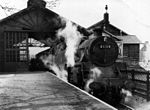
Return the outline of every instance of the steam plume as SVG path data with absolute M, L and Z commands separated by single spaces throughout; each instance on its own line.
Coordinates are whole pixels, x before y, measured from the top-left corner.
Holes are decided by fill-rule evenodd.
M 54 64 L 49 67 L 55 72 L 58 77 L 67 82 L 67 78 L 68 74 L 66 70 L 65 70 L 63 66 L 60 66 L 60 68 Z
M 86 83 L 85 87 L 85 91 L 90 92 L 91 88 L 90 90 L 89 85 L 93 82 L 98 78 L 100 77 L 102 73 L 100 69 L 96 67 L 95 67 L 90 70 L 91 72 L 89 76 L 89 78 Z
M 99 77 L 100 77 L 101 73 L 102 73 L 100 69 L 96 67 L 95 67 L 91 69 L 91 71 L 93 74 L 92 75 L 93 79 L 95 79 Z
M 135 110 L 150 110 L 150 102 L 146 103 L 140 105 L 136 107 L 135 106 Z
M 121 93 L 125 95 L 124 96 L 123 102 L 128 105 L 132 105 L 133 104 L 132 100 L 133 102 L 132 97 L 132 93 L 130 91 L 123 89 L 122 88 Z
M 46 67 L 50 70 L 53 70 L 55 72 L 56 76 L 67 82 L 68 73 L 67 72 L 64 68 L 64 65 L 57 65 L 55 62 L 55 56 L 54 56 L 50 54 L 51 55 L 45 56 L 41 56 L 41 59 Z
M 62 78 L 63 80 L 67 81 L 67 75 L 68 75 L 66 70 L 64 69 L 66 62 L 68 67 L 70 66 L 70 67 L 74 66 L 75 62 L 75 54 L 78 47 L 80 41 L 83 36 L 80 33 L 77 29 L 77 25 L 76 25 L 69 21 L 65 19 L 61 18 L 62 22 L 62 23 L 66 23 L 66 24 L 65 28 L 61 29 L 59 29 L 57 33 L 57 37 L 58 39 L 62 37 L 65 39 L 66 47 L 67 45 L 66 50 L 59 51 L 59 49 L 55 51 L 57 51 L 57 52 L 55 56 L 51 55 L 50 55 L 46 57 L 41 57 L 41 58 L 44 63 L 49 69 L 54 71 L 58 77 Z M 67 61 L 63 60 L 60 59 L 64 59 L 64 55 L 63 53 L 62 55 L 63 51 L 65 52 L 65 56 Z M 56 60 L 61 60 L 61 62 L 60 62 Z
M 140 65 L 147 70 L 150 70 L 150 46 L 148 41 L 146 41 L 140 52 L 140 62 L 141 60 Z
M 80 41 L 83 36 L 80 34 L 81 33 L 77 31 L 77 26 L 71 22 L 66 20 L 66 27 L 64 29 L 60 29 L 58 32 L 58 36 L 60 37 L 61 36 L 65 38 L 66 46 L 67 44 L 66 51 L 65 55 L 67 60 L 67 66 L 69 67 L 70 65 L 70 67 L 74 66 L 75 62 L 75 54 Z

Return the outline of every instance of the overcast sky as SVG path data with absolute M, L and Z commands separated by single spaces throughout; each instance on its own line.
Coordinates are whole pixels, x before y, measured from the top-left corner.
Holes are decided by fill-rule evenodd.
M 77 23 L 84 27 L 88 27 L 103 19 L 103 15 L 105 12 L 105 5 L 108 5 L 108 9 L 110 21 L 110 23 L 128 33 L 132 35 L 136 35 L 142 42 L 145 42 L 146 40 L 150 42 L 150 0 L 59 0 L 59 2 L 57 2 L 57 4 L 56 8 L 53 8 L 52 10 L 64 17 Z M 0 0 L 0 4 L 4 6 L 6 6 L 15 7 L 17 12 L 18 11 L 26 7 L 27 0 Z M 0 19 L 1 19 L 9 15 L 9 13 L 5 11 L 2 10 L 0 6 Z M 50 1 L 52 0 L 48 0 L 46 1 Z

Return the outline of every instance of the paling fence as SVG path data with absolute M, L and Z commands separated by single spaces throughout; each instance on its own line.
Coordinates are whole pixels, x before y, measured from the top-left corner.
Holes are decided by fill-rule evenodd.
M 137 70 L 133 69 L 131 70 L 122 71 L 122 72 L 126 72 L 128 74 L 128 78 L 135 82 L 135 87 L 133 91 L 133 94 L 144 98 L 148 101 L 150 101 L 150 71 Z

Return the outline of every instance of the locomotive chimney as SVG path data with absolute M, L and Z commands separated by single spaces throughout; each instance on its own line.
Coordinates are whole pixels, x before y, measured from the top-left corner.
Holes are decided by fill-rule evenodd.
M 106 4 L 105 8 L 106 12 L 104 14 L 104 19 L 103 17 L 104 24 L 107 24 L 105 25 L 109 24 L 109 14 L 107 13 L 108 7 Z
M 46 2 L 43 0 L 28 0 L 27 5 L 27 7 L 36 7 L 45 8 L 46 6 Z

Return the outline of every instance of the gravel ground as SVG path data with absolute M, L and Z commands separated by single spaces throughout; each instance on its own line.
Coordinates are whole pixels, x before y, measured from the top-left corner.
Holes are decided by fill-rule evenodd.
M 143 98 L 136 95 L 135 94 L 132 98 L 132 99 L 131 103 L 127 104 L 128 105 L 132 107 L 136 110 L 150 110 L 150 105 L 149 107 L 150 103 L 150 102 L 147 102 L 147 100 Z
M 135 105 L 135 109 L 138 110 L 150 110 L 150 102 L 147 102 L 146 99 L 143 98 L 138 96 L 135 96 L 136 101 L 134 107 Z

